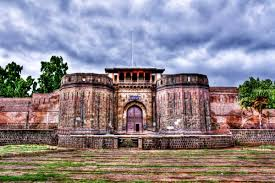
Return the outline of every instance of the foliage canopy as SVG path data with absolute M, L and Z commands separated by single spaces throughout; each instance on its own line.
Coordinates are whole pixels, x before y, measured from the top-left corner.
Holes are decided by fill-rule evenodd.
M 52 56 L 49 62 L 45 61 L 41 61 L 41 74 L 38 80 L 38 84 L 30 75 L 25 79 L 21 77 L 21 73 L 24 67 L 19 65 L 14 62 L 7 64 L 5 68 L 0 67 L 0 97 L 28 97 L 34 92 L 44 93 L 48 93 L 52 92 L 60 87 L 60 83 L 62 78 L 66 73 L 68 67 L 67 63 L 64 63 L 62 57 Z
M 39 89 L 38 87 L 37 92 L 42 93 L 49 93 L 54 91 L 55 90 L 60 88 L 60 83 L 62 78 L 66 73 L 68 69 L 68 67 L 67 63 L 64 63 L 62 57 L 52 56 L 49 62 L 43 61 L 41 63 L 41 72 L 42 72 L 39 78 L 38 79 Z
M 240 103 L 242 107 L 247 108 L 253 108 L 259 111 L 260 110 L 267 108 L 275 108 L 275 82 L 273 82 L 269 79 L 264 80 L 260 80 L 259 78 L 256 79 L 250 76 L 249 80 L 245 81 L 242 85 L 239 86 L 239 93 Z
M 7 64 L 5 68 L 0 67 L 0 96 L 3 97 L 26 97 L 30 96 L 31 92 L 30 91 L 35 87 L 34 82 L 35 84 L 34 79 L 30 76 L 29 76 L 25 79 L 21 77 L 21 73 L 23 69 L 23 66 L 18 65 L 14 62 L 10 62 L 12 63 Z

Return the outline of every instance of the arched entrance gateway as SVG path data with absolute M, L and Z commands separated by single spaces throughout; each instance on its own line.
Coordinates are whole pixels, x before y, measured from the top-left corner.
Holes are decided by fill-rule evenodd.
M 129 107 L 127 111 L 127 133 L 130 132 L 134 132 L 138 133 L 143 131 L 143 118 L 142 109 L 136 105 L 132 105 L 134 106 Z

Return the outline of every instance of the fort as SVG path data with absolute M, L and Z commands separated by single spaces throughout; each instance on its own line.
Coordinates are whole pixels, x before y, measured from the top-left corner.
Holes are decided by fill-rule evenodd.
M 144 149 L 171 149 L 194 148 L 215 148 L 230 147 L 236 144 L 275 144 L 275 109 L 264 110 L 263 121 L 263 129 L 258 129 L 258 118 L 255 112 L 241 109 L 238 99 L 238 90 L 234 87 L 210 87 L 207 75 L 194 73 L 164 74 L 164 69 L 154 68 L 147 68 L 130 67 L 126 68 L 105 68 L 105 74 L 85 73 L 66 74 L 62 79 L 60 89 L 48 94 L 35 94 L 30 98 L 0 98 L 0 144 L 40 143 L 79 148 L 121 148 L 130 141 L 133 146 Z

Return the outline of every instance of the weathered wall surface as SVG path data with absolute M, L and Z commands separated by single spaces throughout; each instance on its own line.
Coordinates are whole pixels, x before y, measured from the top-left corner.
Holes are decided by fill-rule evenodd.
M 0 98 L 0 129 L 54 129 L 58 127 L 73 129 L 79 128 L 102 131 L 106 131 L 112 129 L 120 133 L 126 133 L 127 109 L 133 105 L 137 105 L 142 109 L 144 119 L 143 124 L 147 130 L 153 130 L 158 129 L 162 131 L 168 130 L 172 128 L 177 131 L 208 131 L 207 127 L 211 127 L 217 133 L 229 133 L 229 129 L 240 128 L 254 129 L 259 128 L 259 115 L 256 111 L 242 110 L 239 104 L 238 97 L 238 90 L 234 87 L 208 87 L 208 78 L 204 75 L 194 74 L 186 74 L 164 75 L 161 79 L 157 81 L 157 85 L 145 82 L 141 83 L 120 83 L 113 85 L 111 78 L 104 74 L 80 73 L 66 75 L 63 79 L 61 89 L 49 94 L 35 94 L 30 98 Z M 275 128 L 275 109 L 263 110 L 263 122 L 262 129 Z M 130 96 L 138 96 L 138 100 L 132 100 Z
M 89 137 L 83 136 L 73 136 L 63 135 L 59 135 L 58 142 L 58 146 L 64 147 L 77 148 L 83 148 L 102 149 L 114 149 L 118 148 L 118 139 L 114 137 L 102 136 L 95 136 L 91 137 L 90 135 Z
M 218 148 L 233 147 L 234 143 L 231 135 L 196 135 L 168 136 L 170 135 L 162 136 L 142 136 L 138 137 L 128 136 L 102 136 L 94 135 L 90 136 L 76 135 L 59 135 L 58 145 L 64 147 L 84 148 L 88 148 L 101 149 L 101 148 L 112 149 L 120 148 L 119 143 L 122 139 L 137 140 L 138 142 L 138 148 L 147 150 L 156 149 L 189 149 L 210 148 Z
M 210 99 L 211 119 L 213 128 L 216 129 L 216 132 L 221 133 L 229 132 L 229 128 L 243 128 L 254 129 L 259 128 L 259 119 L 258 115 L 259 115 L 256 111 L 246 110 L 241 109 L 238 99 L 238 91 L 236 87 L 210 87 Z M 275 128 L 275 109 L 263 110 L 263 124 L 262 128 Z
M 33 94 L 32 101 L 32 102 L 30 106 L 30 112 L 29 123 L 27 124 L 27 128 L 34 129 L 56 129 L 58 124 L 59 118 L 59 91 L 58 91 L 48 94 Z
M 77 73 L 75 74 L 70 74 L 63 77 L 60 92 L 60 120 L 59 129 L 77 129 L 81 128 L 106 132 L 113 121 L 113 93 L 112 80 L 106 75 L 102 74 L 82 73 Z
M 174 137 L 170 136 L 160 137 L 146 137 L 142 138 L 142 148 L 147 150 L 152 149 L 190 149 L 211 148 L 219 148 L 232 147 L 234 144 L 232 138 L 232 136 L 228 135 L 188 135 L 190 136 L 186 135 L 184 136 L 180 136 Z
M 120 133 L 125 133 L 126 131 L 127 115 L 127 111 L 131 106 L 135 105 L 139 106 L 142 110 L 143 114 L 143 124 L 145 128 L 146 126 L 146 130 L 154 128 L 153 127 L 153 123 L 155 111 L 154 106 L 154 100 L 155 94 L 153 85 L 149 83 L 142 83 L 138 84 L 132 83 L 132 87 L 122 83 L 122 84 L 115 85 L 115 129 Z M 134 95 L 137 99 L 133 100 L 130 98 Z
M 4 129 L 0 130 L 0 145 L 15 144 L 40 144 L 57 145 L 58 139 L 57 135 L 55 130 L 23 130 L 25 129 L 18 130 L 20 129 L 14 130 L 16 129 L 10 130 L 2 130 Z
M 233 139 L 237 145 L 251 145 L 270 144 L 275 144 L 275 129 L 233 129 L 235 130 L 231 130 Z
M 238 103 L 238 92 L 237 88 L 233 87 L 210 87 L 209 92 L 210 90 L 210 106 L 211 116 L 212 128 L 217 130 L 220 133 L 228 132 L 229 127 L 228 123 L 241 123 L 242 118 L 241 117 L 241 109 Z
M 30 98 L 0 98 L 0 125 L 1 129 L 40 129 L 57 128 L 59 113 L 59 95 L 58 91 L 48 94 L 35 94 Z
M 1 129 L 6 128 L 25 128 L 29 117 L 29 107 L 31 103 L 31 98 L 0 98 L 0 127 Z
M 210 121 L 209 102 L 208 81 L 207 76 L 198 74 L 178 74 L 174 75 L 165 75 L 162 79 L 157 82 L 157 117 L 159 125 L 160 131 L 167 131 L 190 132 L 205 132 L 210 130 Z

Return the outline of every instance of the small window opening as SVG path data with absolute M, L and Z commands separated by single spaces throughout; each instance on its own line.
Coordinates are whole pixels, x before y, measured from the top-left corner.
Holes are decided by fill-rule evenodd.
M 120 73 L 119 75 L 119 79 L 120 81 L 124 81 L 124 73 Z
M 146 81 L 150 81 L 150 73 L 145 73 L 145 79 Z
M 155 82 L 155 75 L 152 75 L 152 82 Z
M 132 81 L 135 82 L 137 81 L 137 73 L 133 73 L 132 77 Z

